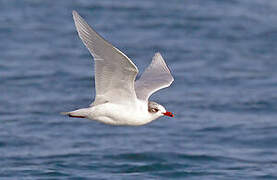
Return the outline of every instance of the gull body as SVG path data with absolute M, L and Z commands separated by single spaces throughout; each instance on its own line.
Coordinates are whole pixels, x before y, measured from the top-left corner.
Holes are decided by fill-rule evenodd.
M 94 102 L 87 108 L 84 108 L 68 112 L 61 113 L 70 117 L 85 118 L 98 121 L 106 124 L 117 125 L 128 125 L 133 126 L 144 125 L 162 116 L 168 116 L 173 117 L 172 113 L 165 110 L 163 106 L 157 103 L 148 100 L 151 95 L 158 90 L 169 86 L 174 80 L 167 66 L 160 53 L 156 53 L 152 60 L 152 62 L 142 75 L 139 80 L 135 80 L 138 70 L 134 63 L 124 54 L 119 50 L 113 46 L 93 30 L 77 12 L 73 10 L 73 17 L 77 31 L 79 36 L 94 58 L 95 62 L 95 80 L 96 94 Z
M 86 108 L 80 109 L 73 111 L 70 112 L 70 116 L 73 117 L 81 117 L 94 120 L 97 120 L 103 123 L 113 125 L 130 125 L 137 126 L 146 124 L 163 115 L 163 114 L 156 114 L 156 116 L 155 116 L 148 112 L 148 105 L 144 102 L 140 100 L 138 100 L 136 104 L 129 105 L 127 104 L 122 104 L 106 103 Z M 167 111 L 163 110 L 164 113 Z

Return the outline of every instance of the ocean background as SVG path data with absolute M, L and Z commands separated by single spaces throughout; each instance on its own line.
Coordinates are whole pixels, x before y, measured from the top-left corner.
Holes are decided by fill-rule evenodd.
M 19 179 L 187 179 L 206 179 L 210 180 L 223 179 L 277 179 L 277 13 L 277 0 L 189 0 L 185 1 L 147 0 L 134 1 L 122 0 L 104 0 L 100 1 L 86 0 L 61 0 L 57 1 L 45 0 L 0 0 L 0 161 L 0 179 L 10 180 Z M 92 58 L 77 34 L 72 17 L 72 10 L 78 11 L 92 27 L 110 42 L 124 52 L 137 65 L 141 73 L 150 62 L 155 52 L 161 52 L 173 74 L 175 80 L 171 87 L 155 93 L 151 99 L 163 105 L 175 114 L 174 118 L 163 117 L 147 125 L 138 127 L 112 126 L 85 119 L 70 118 L 60 115 L 60 111 L 67 111 L 88 106 L 94 98 L 94 67 Z

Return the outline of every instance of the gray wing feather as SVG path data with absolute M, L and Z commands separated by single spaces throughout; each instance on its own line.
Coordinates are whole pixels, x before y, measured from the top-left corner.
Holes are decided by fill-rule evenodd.
M 136 97 L 134 87 L 134 83 L 138 70 L 134 63 L 123 53 L 108 42 L 93 30 L 77 12 L 73 10 L 73 17 L 79 36 L 94 58 L 95 62 L 95 81 L 96 95 L 95 100 L 93 104 L 100 104 L 108 101 L 120 103 L 120 102 L 133 101 Z
M 153 58 L 151 63 L 146 69 L 140 78 L 140 79 L 135 82 L 135 86 L 136 94 L 139 99 L 145 100 L 147 101 L 150 96 L 155 92 L 159 90 L 167 87 L 170 86 L 174 79 L 171 74 L 169 69 L 166 64 L 160 53 L 156 53 Z

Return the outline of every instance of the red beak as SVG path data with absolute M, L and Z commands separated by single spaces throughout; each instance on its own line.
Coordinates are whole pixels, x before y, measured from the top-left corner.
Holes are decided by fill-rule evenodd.
M 168 112 L 163 113 L 165 116 L 174 117 L 173 113 L 166 111 Z

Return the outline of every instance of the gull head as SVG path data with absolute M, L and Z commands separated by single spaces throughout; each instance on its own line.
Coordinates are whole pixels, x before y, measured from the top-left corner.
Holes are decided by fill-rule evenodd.
M 174 117 L 173 113 L 166 111 L 166 109 L 161 105 L 155 102 L 151 101 L 149 101 L 148 104 L 148 111 L 151 115 L 156 117 L 157 118 L 163 116 L 165 116 Z

